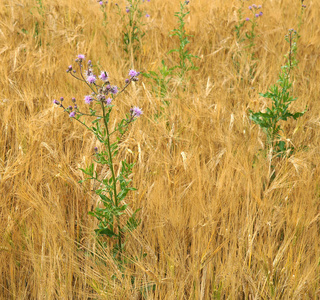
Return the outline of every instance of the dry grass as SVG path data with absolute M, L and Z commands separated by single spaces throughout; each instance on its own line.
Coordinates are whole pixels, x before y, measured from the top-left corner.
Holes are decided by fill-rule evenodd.
M 36 0 L 13 1 L 5 0 L 0 2 L 0 85 L 0 262 L 0 299 L 320 299 L 320 216 L 319 101 L 320 89 L 319 80 L 320 1 L 306 1 L 307 8 L 298 49 L 300 63 L 296 73 L 294 92 L 299 98 L 293 110 L 301 110 L 308 104 L 309 111 L 297 121 L 287 123 L 284 134 L 295 146 L 306 145 L 307 149 L 296 152 L 292 158 L 278 161 L 276 178 L 268 188 L 262 188 L 269 176 L 270 162 L 262 156 L 252 165 L 255 156 L 262 145 L 265 136 L 248 118 L 248 109 L 257 110 L 267 104 L 257 95 L 275 82 L 287 48 L 283 38 L 288 28 L 297 27 L 300 4 L 298 0 L 264 1 L 264 16 L 260 23 L 256 50 L 259 60 L 256 78 L 246 84 L 241 83 L 232 63 L 232 56 L 238 51 L 234 31 L 238 1 L 192 1 L 190 16 L 187 21 L 188 32 L 192 34 L 190 52 L 201 57 L 198 71 L 194 72 L 188 89 L 184 92 L 175 82 L 172 86 L 171 102 L 162 119 L 155 121 L 153 117 L 160 105 L 160 100 L 152 96 L 147 79 L 141 80 L 122 97 L 114 112 L 118 120 L 133 105 L 142 106 L 145 115 L 136 122 L 123 143 L 120 156 L 137 161 L 134 171 L 134 185 L 139 189 L 128 198 L 133 208 L 141 207 L 142 224 L 129 240 L 127 255 L 136 259 L 128 268 L 124 277 L 112 280 L 112 275 L 120 273 L 108 254 L 98 247 L 92 233 L 97 223 L 87 213 L 98 203 L 87 184 L 84 190 L 77 182 L 84 177 L 79 168 L 90 164 L 95 143 L 95 138 L 51 103 L 53 98 L 82 98 L 88 91 L 65 74 L 65 69 L 79 52 L 106 67 L 116 83 L 120 83 L 132 65 L 121 48 L 121 25 L 115 14 L 111 16 L 108 35 L 109 45 L 105 45 L 104 29 L 101 23 L 102 15 L 95 1 L 85 0 L 74 1 L 62 0 L 45 1 L 43 10 L 39 10 Z M 176 1 L 152 1 L 148 4 L 150 16 L 142 53 L 134 66 L 140 71 L 155 70 L 164 54 L 176 45 L 174 38 L 168 38 L 168 32 L 177 25 L 173 14 L 180 2 Z

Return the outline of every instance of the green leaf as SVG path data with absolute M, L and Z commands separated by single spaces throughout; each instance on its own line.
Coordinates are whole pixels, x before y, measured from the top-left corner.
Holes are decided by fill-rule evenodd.
M 117 236 L 115 237 L 119 236 L 113 232 L 113 231 L 108 228 L 105 228 L 101 229 L 95 229 L 95 232 L 100 235 L 106 235 L 110 237 Z

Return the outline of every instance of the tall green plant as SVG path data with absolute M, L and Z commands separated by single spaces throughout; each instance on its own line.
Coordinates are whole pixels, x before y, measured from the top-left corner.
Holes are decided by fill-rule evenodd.
M 170 67 L 166 64 L 164 60 L 161 61 L 161 67 L 159 67 L 158 72 L 152 71 L 147 72 L 149 73 L 143 73 L 144 76 L 152 80 L 152 88 L 155 93 L 163 99 L 167 95 L 169 83 L 174 76 L 177 76 L 181 79 L 186 79 L 185 76 L 186 73 L 191 70 L 197 70 L 198 68 L 194 65 L 193 60 L 195 58 L 200 58 L 189 53 L 185 46 L 191 42 L 187 39 L 192 36 L 187 34 L 185 28 L 185 17 L 191 12 L 186 8 L 190 1 L 180 2 L 180 11 L 175 13 L 175 15 L 178 19 L 178 28 L 172 30 L 169 36 L 174 36 L 178 37 L 179 41 L 179 47 L 168 51 L 167 54 L 176 53 L 178 54 L 178 62 L 174 65 Z M 166 105 L 170 104 L 168 102 L 163 100 Z
M 122 32 L 123 36 L 123 48 L 125 52 L 129 55 L 132 61 L 137 60 L 138 54 L 142 40 L 145 34 L 143 28 L 145 24 L 142 18 L 145 14 L 141 8 L 142 0 L 127 0 L 128 4 L 124 11 L 117 5 L 118 10 L 118 14 L 122 21 L 124 28 Z
M 175 15 L 178 19 L 178 28 L 172 30 L 170 36 L 174 36 L 178 37 L 179 41 L 179 47 L 175 49 L 170 50 L 167 54 L 174 53 L 178 53 L 179 61 L 174 67 L 173 65 L 173 70 L 178 69 L 177 73 L 180 78 L 184 78 L 187 71 L 199 69 L 193 64 L 193 58 L 198 58 L 200 57 L 190 54 L 186 47 L 190 42 L 187 38 L 192 36 L 187 34 L 185 28 L 185 18 L 190 12 L 187 7 L 190 1 L 186 1 L 184 2 L 180 2 L 180 11 L 175 13 Z
M 292 153 L 293 149 L 291 146 L 286 146 L 285 142 L 281 140 L 280 134 L 282 130 L 281 121 L 287 121 L 289 117 L 295 120 L 302 116 L 303 116 L 306 111 L 292 113 L 288 110 L 291 103 L 298 100 L 291 95 L 292 87 L 292 70 L 297 66 L 298 62 L 296 58 L 298 33 L 291 28 L 285 38 L 289 45 L 289 51 L 286 56 L 286 61 L 285 65 L 281 67 L 281 70 L 277 84 L 273 85 L 266 93 L 260 93 L 261 96 L 272 101 L 271 107 L 266 108 L 265 112 L 260 111 L 258 112 L 254 112 L 250 109 L 250 119 L 260 127 L 266 135 L 266 143 L 267 149 L 271 149 L 272 155 L 281 156 Z
M 110 120 L 114 101 L 129 85 L 133 81 L 137 81 L 139 73 L 134 70 L 130 70 L 129 74 L 130 78 L 126 80 L 125 86 L 120 90 L 115 86 L 111 86 L 109 80 L 107 72 L 103 71 L 101 72 L 99 84 L 91 63 L 89 60 L 87 69 L 83 67 L 84 55 L 79 55 L 76 61 L 79 67 L 78 71 L 71 66 L 66 71 L 79 81 L 84 83 L 89 87 L 91 94 L 84 97 L 85 104 L 89 105 L 89 113 L 80 111 L 75 98 L 71 99 L 74 105 L 65 107 L 63 104 L 64 99 L 60 97 L 60 102 L 54 99 L 54 103 L 61 107 L 68 113 L 70 118 L 74 119 L 80 123 L 88 130 L 93 133 L 102 146 L 95 149 L 95 163 L 98 165 L 104 165 L 108 167 L 110 176 L 102 176 L 95 171 L 94 163 L 90 164 L 87 168 L 81 169 L 88 177 L 80 182 L 91 180 L 95 181 L 98 185 L 94 192 L 100 197 L 102 206 L 96 207 L 95 210 L 88 213 L 98 219 L 98 227 L 95 231 L 98 237 L 98 240 L 103 247 L 108 248 L 111 243 L 113 257 L 121 266 L 123 261 L 122 253 L 125 251 L 126 237 L 139 225 L 139 221 L 136 216 L 138 209 L 131 215 L 127 209 L 129 205 L 124 200 L 129 192 L 135 190 L 131 185 L 131 176 L 134 163 L 129 163 L 124 159 L 121 160 L 118 155 L 119 143 L 124 135 L 128 130 L 131 123 L 142 114 L 142 110 L 137 107 L 133 107 L 127 115 L 114 127 L 110 126 Z M 117 159 L 120 170 L 117 176 L 115 162 Z M 91 125 L 86 124 L 91 118 Z

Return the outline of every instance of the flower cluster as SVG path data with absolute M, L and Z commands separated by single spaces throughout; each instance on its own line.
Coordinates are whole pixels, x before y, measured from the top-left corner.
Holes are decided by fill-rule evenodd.
M 261 10 L 259 13 L 259 11 L 262 7 L 262 5 L 258 5 L 258 6 L 254 4 L 253 4 L 248 7 L 249 9 L 250 10 L 251 10 L 255 18 L 261 17 L 263 14 L 263 13 Z M 246 18 L 246 21 L 250 21 L 250 18 Z
M 89 104 L 96 102 L 108 108 L 112 108 L 111 104 L 113 100 L 117 95 L 119 93 L 123 92 L 132 81 L 138 81 L 138 76 L 141 74 L 135 70 L 130 70 L 128 74 L 130 78 L 125 80 L 125 84 L 124 88 L 120 92 L 117 86 L 112 86 L 109 81 L 109 74 L 105 71 L 101 71 L 100 75 L 97 77 L 94 73 L 92 63 L 90 59 L 87 64 L 87 68 L 84 70 L 83 62 L 85 61 L 85 55 L 79 54 L 75 61 L 78 65 L 79 69 L 79 73 L 70 65 L 67 69 L 67 73 L 71 74 L 74 78 L 87 84 L 93 93 L 89 95 L 84 96 L 84 103 Z M 64 98 L 60 97 L 60 102 L 55 99 L 53 101 L 54 104 L 58 105 L 68 112 L 70 117 L 73 118 L 77 116 L 87 115 L 81 112 L 80 112 L 77 106 L 75 97 L 71 99 L 75 106 L 64 107 L 63 102 Z M 142 110 L 138 107 L 134 107 L 130 112 L 132 118 L 138 117 L 142 114 Z M 98 78 L 103 82 L 100 84 L 97 83 Z

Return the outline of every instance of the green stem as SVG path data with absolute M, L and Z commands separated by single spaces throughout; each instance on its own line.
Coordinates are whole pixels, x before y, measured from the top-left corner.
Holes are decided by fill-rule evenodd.
M 103 109 L 103 113 L 104 119 L 103 117 L 105 128 L 106 126 L 107 138 L 107 149 L 109 157 L 109 165 L 112 175 L 113 186 L 114 196 L 114 203 L 117 208 L 118 206 L 118 201 L 116 185 L 116 181 L 113 164 L 112 157 L 110 142 L 110 137 L 108 125 L 106 118 L 105 108 L 103 104 L 104 103 L 101 103 L 102 111 Z M 122 254 L 122 239 L 120 223 L 120 217 L 118 214 L 116 217 L 118 229 L 118 243 L 119 247 L 120 255 Z

